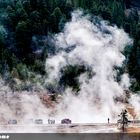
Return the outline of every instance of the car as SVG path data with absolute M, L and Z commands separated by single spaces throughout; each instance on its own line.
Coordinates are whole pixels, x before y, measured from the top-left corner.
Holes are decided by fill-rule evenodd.
M 17 124 L 17 120 L 10 120 L 9 119 L 8 124 Z
M 61 120 L 61 124 L 71 124 L 72 122 L 70 119 L 66 118 Z
M 41 119 L 36 119 L 35 122 L 35 124 L 43 124 L 43 120 Z
M 48 124 L 55 124 L 55 120 L 49 119 L 48 120 Z

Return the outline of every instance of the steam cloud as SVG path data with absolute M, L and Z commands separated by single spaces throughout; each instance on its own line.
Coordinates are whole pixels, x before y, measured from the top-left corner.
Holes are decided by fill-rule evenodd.
M 98 18 L 92 18 L 88 15 L 84 15 L 83 12 L 78 10 L 72 13 L 72 20 L 65 25 L 64 30 L 60 33 L 55 35 L 54 39 L 56 47 L 56 54 L 49 57 L 46 61 L 46 70 L 48 74 L 48 78 L 46 79 L 46 83 L 53 83 L 58 84 L 61 77 L 61 70 L 66 66 L 71 65 L 76 66 L 74 65 L 84 66 L 91 71 L 91 76 L 86 72 L 82 73 L 78 78 L 80 84 L 80 88 L 78 96 L 75 96 L 74 92 L 71 88 L 67 88 L 63 93 L 63 99 L 53 110 L 49 109 L 42 104 L 38 97 L 30 93 L 14 93 L 14 96 L 9 87 L 3 85 L 5 84 L 0 80 L 1 94 L 0 98 L 1 104 L 0 102 L 1 111 L 0 116 L 1 120 L 8 120 L 13 117 L 22 121 L 32 118 L 37 118 L 48 119 L 50 116 L 56 119 L 56 123 L 60 123 L 60 120 L 64 118 L 70 118 L 74 123 L 103 122 L 107 122 L 107 118 L 110 118 L 111 122 L 116 121 L 118 115 L 125 106 L 125 104 L 115 101 L 115 98 L 125 98 L 124 91 L 129 89 L 130 83 L 129 76 L 126 72 L 121 76 L 120 81 L 117 80 L 118 72 L 117 68 L 121 68 L 125 59 L 123 52 L 126 46 L 132 45 L 133 41 L 129 37 L 123 30 L 118 28 L 119 27 L 109 25 L 109 23 Z M 135 95 L 132 95 L 129 100 L 129 103 L 139 112 L 140 97 Z M 20 115 L 17 115 L 18 108 L 20 108 Z M 20 96 L 20 102 L 19 100 L 16 95 Z M 6 96 L 7 100 L 4 100 L 4 96 Z
M 51 81 L 56 83 L 60 80 L 61 74 L 61 69 L 66 66 L 71 65 L 83 65 L 87 68 L 90 68 L 93 74 L 90 78 L 87 72 L 79 76 L 78 79 L 80 83 L 80 87 L 79 96 L 75 97 L 72 93 L 74 92 L 68 87 L 65 92 L 64 102 L 59 105 L 58 108 L 59 115 L 71 118 L 75 122 L 106 122 L 107 118 L 111 118 L 112 121 L 116 119 L 115 117 L 119 114 L 121 110 L 124 106 L 120 103 L 116 103 L 114 99 L 118 97 L 123 98 L 124 96 L 124 90 L 129 90 L 130 83 L 128 74 L 124 73 L 121 78 L 121 82 L 117 82 L 117 68 L 122 67 L 125 57 L 122 52 L 123 52 L 125 47 L 129 45 L 132 45 L 133 41 L 129 37 L 123 30 L 118 28 L 115 26 L 110 26 L 107 22 L 94 18 L 92 22 L 90 15 L 85 15 L 79 10 L 72 13 L 72 20 L 66 24 L 63 31 L 55 36 L 55 40 L 56 48 L 57 52 L 55 56 L 51 56 L 46 62 L 46 69 L 49 74 L 47 81 L 49 82 Z M 64 110 L 64 106 L 66 107 Z

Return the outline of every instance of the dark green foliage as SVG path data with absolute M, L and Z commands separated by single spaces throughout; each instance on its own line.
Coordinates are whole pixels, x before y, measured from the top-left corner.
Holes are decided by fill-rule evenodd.
M 16 38 L 16 44 L 18 51 L 18 57 L 21 57 L 22 59 L 27 57 L 28 53 L 32 53 L 30 52 L 32 51 L 30 47 L 31 43 L 31 33 L 28 23 L 28 21 L 21 21 L 17 24 L 15 33 L 16 37 L 15 40 Z
M 61 8 L 56 7 L 50 17 L 50 21 L 52 24 L 51 23 L 52 28 L 52 32 L 58 32 L 59 30 L 59 25 L 60 21 L 62 18 L 62 13 L 60 9 Z
M 3 26 L 0 25 L 0 55 L 1 53 L 0 58 L 0 62 L 3 62 L 5 58 L 5 55 L 7 51 L 5 48 L 6 46 L 6 35 L 7 37 L 6 33 L 7 34 Z
M 87 12 L 101 17 L 106 20 L 110 21 L 111 24 L 115 24 L 119 27 L 124 28 L 125 31 L 130 34 L 131 37 L 134 38 L 134 45 L 129 54 L 129 60 L 127 66 L 129 72 L 131 77 L 136 79 L 132 87 L 135 90 L 140 90 L 140 71 L 139 73 L 140 65 L 140 20 L 137 9 L 128 9 L 134 4 L 135 4 L 134 0 L 0 0 L 0 24 L 4 25 L 0 27 L 0 44 L 0 73 L 4 74 L 4 69 L 1 68 L 8 65 L 10 71 L 16 76 L 18 72 L 18 77 L 25 80 L 27 75 L 23 72 L 24 74 L 20 73 L 20 70 L 25 67 L 34 72 L 45 75 L 44 66 L 45 60 L 49 52 L 55 53 L 53 45 L 52 45 L 44 40 L 40 49 L 40 45 L 35 47 L 33 43 L 33 36 L 48 36 L 48 34 L 58 33 L 62 30 L 66 22 L 70 20 L 72 11 L 78 8 L 82 8 Z M 78 81 L 76 77 L 84 70 L 78 67 L 69 66 L 62 71 L 63 75 L 60 83 L 62 83 L 66 86 L 71 86 L 75 89 L 78 89 L 79 85 Z M 44 52 L 40 54 L 40 57 L 33 53 L 41 49 Z M 5 31 L 8 31 L 6 36 Z
M 60 80 L 60 85 L 63 85 L 64 87 L 67 86 L 65 87 L 69 86 L 73 88 L 74 90 L 78 91 L 79 90 L 79 86 L 78 77 L 81 73 L 85 72 L 85 67 L 83 66 L 74 66 L 70 65 L 62 69 L 61 74 L 62 72 L 62 76 Z
M 1 51 L 3 47 L 4 47 L 5 41 L 3 36 L 1 32 L 0 34 L 0 47 Z M 2 53 L 3 52 L 1 52 L 1 53 Z
M 17 65 L 15 70 L 13 69 L 15 74 L 16 72 L 17 74 L 21 80 L 25 81 L 28 80 L 28 70 L 26 65 L 20 63 L 20 64 Z
M 39 73 L 43 75 L 45 74 L 45 64 L 44 63 L 46 62 L 39 60 L 35 60 L 33 66 L 32 65 L 32 70 L 36 72 L 37 73 Z

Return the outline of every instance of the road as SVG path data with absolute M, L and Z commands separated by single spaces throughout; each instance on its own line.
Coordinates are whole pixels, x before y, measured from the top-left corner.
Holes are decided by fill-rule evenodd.
M 118 129 L 116 124 L 62 124 L 57 124 L 47 125 L 43 124 L 45 125 L 27 125 L 29 126 L 21 125 L 1 125 L 0 128 L 0 133 L 118 133 L 122 131 Z M 127 128 L 127 132 L 131 133 L 132 132 L 140 133 L 140 124 L 136 124 L 132 125 L 132 124 Z

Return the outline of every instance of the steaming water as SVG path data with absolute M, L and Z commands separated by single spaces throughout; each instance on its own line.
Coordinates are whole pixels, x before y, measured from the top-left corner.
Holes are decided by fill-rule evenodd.
M 49 57 L 46 61 L 46 70 L 49 74 L 47 80 L 46 78 L 46 83 L 52 83 L 57 85 L 61 77 L 61 69 L 66 66 L 71 65 L 75 66 L 76 65 L 83 66 L 91 71 L 90 77 L 87 71 L 83 73 L 78 77 L 80 84 L 80 90 L 77 97 L 74 92 L 71 88 L 67 88 L 63 93 L 63 99 L 53 110 L 53 114 L 51 114 L 52 110 L 44 106 L 39 99 L 38 96 L 29 95 L 29 93 L 23 93 L 25 92 L 17 93 L 12 94 L 8 86 L 4 86 L 3 81 L 0 82 L 2 86 L 3 90 L 1 93 L 1 99 L 0 108 L 1 106 L 0 119 L 3 120 L 16 119 L 22 124 L 28 125 L 25 120 L 34 119 L 38 119 L 40 118 L 46 120 L 50 118 L 56 119 L 56 123 L 60 123 L 61 119 L 66 118 L 70 118 L 73 123 L 100 123 L 107 122 L 108 117 L 112 123 L 117 120 L 118 115 L 124 107 L 124 104 L 115 102 L 114 99 L 117 97 L 124 98 L 124 90 L 128 90 L 130 85 L 129 75 L 126 72 L 122 75 L 118 83 L 117 80 L 118 68 L 122 67 L 125 57 L 123 54 L 123 52 L 126 46 L 132 45 L 133 41 L 123 30 L 115 26 L 111 26 L 106 22 L 97 18 L 92 18 L 88 15 L 84 15 L 81 11 L 73 11 L 71 21 L 66 24 L 62 32 L 54 36 L 54 39 L 56 47 L 56 54 Z M 139 111 L 140 100 L 139 96 L 133 95 L 129 100 L 131 105 L 138 111 Z M 20 108 L 20 114 L 17 113 L 18 108 Z M 19 95 L 20 99 L 15 95 Z M 6 98 L 4 97 L 6 93 Z

